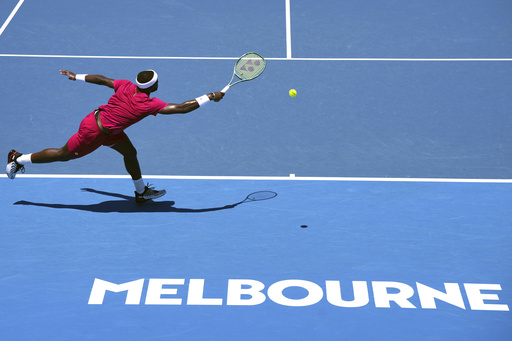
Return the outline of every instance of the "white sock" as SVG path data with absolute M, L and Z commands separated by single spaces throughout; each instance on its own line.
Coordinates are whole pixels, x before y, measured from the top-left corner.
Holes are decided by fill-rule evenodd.
M 31 163 L 31 155 L 33 154 L 22 154 L 21 156 L 16 159 L 16 162 L 21 165 L 25 165 Z
M 136 192 L 140 194 L 142 194 L 144 192 L 145 188 L 145 186 L 143 178 L 138 179 L 140 180 L 133 180 L 135 187 Z

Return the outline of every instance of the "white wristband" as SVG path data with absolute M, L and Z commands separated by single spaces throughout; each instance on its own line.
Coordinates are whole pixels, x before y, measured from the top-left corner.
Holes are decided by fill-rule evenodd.
M 76 74 L 75 79 L 76 80 L 80 80 L 85 82 L 85 76 L 88 74 Z
M 197 98 L 195 99 L 198 103 L 200 107 L 201 106 L 210 101 L 209 97 L 207 95 L 203 95 L 203 96 Z

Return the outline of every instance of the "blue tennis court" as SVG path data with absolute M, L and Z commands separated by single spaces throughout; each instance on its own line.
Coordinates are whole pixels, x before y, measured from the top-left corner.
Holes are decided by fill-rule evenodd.
M 104 147 L 81 159 L 63 163 L 26 165 L 26 172 L 11 180 L 2 175 L 0 262 L 0 337 L 7 340 L 239 340 L 509 340 L 512 334 L 512 215 L 512 85 L 512 5 L 507 1 L 325 1 L 284 0 L 253 3 L 193 1 L 62 1 L 4 0 L 0 6 L 1 144 L 5 153 L 14 148 L 25 154 L 62 145 L 75 133 L 82 118 L 110 98 L 112 89 L 68 80 L 58 72 L 62 69 L 133 81 L 139 70 L 157 69 L 161 85 L 155 97 L 177 104 L 223 88 L 229 81 L 238 56 L 253 50 L 267 58 L 267 69 L 258 79 L 234 86 L 221 101 L 184 115 L 150 117 L 125 130 L 137 149 L 145 180 L 167 190 L 167 195 L 143 206 L 134 203 L 132 182 L 118 153 Z M 278 193 L 273 199 L 235 205 L 258 190 Z M 292 87 L 299 93 L 294 99 L 287 95 Z

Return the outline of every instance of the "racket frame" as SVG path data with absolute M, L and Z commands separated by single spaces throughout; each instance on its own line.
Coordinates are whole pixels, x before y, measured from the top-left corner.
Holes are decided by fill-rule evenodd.
M 239 58 L 235 64 L 232 77 L 230 81 L 227 86 L 224 87 L 221 91 L 222 93 L 226 93 L 229 88 L 238 83 L 252 80 L 258 77 L 262 74 L 266 67 L 266 62 L 264 58 L 259 54 L 255 52 L 247 52 Z M 262 60 L 264 64 L 264 68 L 263 69 L 259 74 L 252 78 L 246 79 L 241 79 L 236 73 L 236 68 L 239 62 L 245 57 L 251 54 L 253 54 L 258 56 Z M 235 75 L 239 80 L 234 83 L 232 83 L 235 78 Z

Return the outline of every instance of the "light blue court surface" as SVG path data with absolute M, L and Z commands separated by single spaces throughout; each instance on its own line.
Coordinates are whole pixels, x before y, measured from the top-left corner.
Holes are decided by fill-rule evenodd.
M 13 194 L 2 198 L 2 207 L 8 208 L 2 242 L 3 333 L 26 339 L 36 338 L 137 339 L 239 339 L 373 339 L 377 334 L 384 339 L 483 339 L 490 335 L 497 340 L 505 340 L 510 332 L 510 311 L 472 310 L 463 287 L 464 283 L 501 285 L 501 290 L 482 290 L 485 303 L 503 308 L 511 303 L 510 218 L 511 184 L 368 182 L 277 180 L 154 180 L 172 193 L 157 203 L 140 207 L 127 200 L 126 179 L 22 179 L 3 181 L 5 190 Z M 325 281 L 341 281 L 344 299 L 352 301 L 352 281 L 394 282 L 414 288 L 409 309 L 391 301 L 389 308 L 375 306 L 379 294 L 370 292 L 368 304 L 351 308 L 334 306 L 324 297 L 317 303 L 301 307 L 294 307 L 267 299 L 259 305 L 231 306 L 226 304 L 228 280 L 254 280 L 265 284 L 264 294 L 273 283 L 289 280 L 301 280 L 314 283 L 325 291 Z M 125 305 L 126 293 L 107 292 L 101 305 L 87 305 L 95 278 L 119 284 L 145 278 L 144 293 L 150 279 L 184 279 L 184 285 L 168 285 L 163 288 L 179 290 L 161 298 L 183 300 L 182 305 L 146 305 L 144 295 L 138 305 Z M 417 282 L 443 292 L 445 283 L 458 283 L 465 309 L 437 300 L 436 309 L 423 309 L 416 290 Z M 222 305 L 187 305 L 188 285 L 192 279 L 204 279 L 204 298 L 223 299 Z M 234 208 L 221 208 L 240 201 L 249 193 L 258 190 L 271 190 L 279 195 L 268 201 L 245 203 Z M 282 293 L 297 302 L 310 295 L 304 288 L 292 287 Z M 170 199 L 177 201 L 173 208 L 169 203 Z
M 259 79 L 233 87 L 220 103 L 212 103 L 188 115 L 150 117 L 126 130 L 139 155 L 145 179 L 168 192 L 162 199 L 140 206 L 133 203 L 133 186 L 117 153 L 105 147 L 74 162 L 26 166 L 26 172 L 12 181 L 0 177 L 2 222 L 0 232 L 0 340 L 509 340 L 512 335 L 512 203 L 512 20 L 510 1 L 336 1 L 272 0 L 249 3 L 229 0 L 214 4 L 209 1 L 59 1 L 7 0 L 0 2 L 0 150 L 30 153 L 49 147 L 61 147 L 76 130 L 83 117 L 108 100 L 112 89 L 68 80 L 59 74 L 59 69 L 133 80 L 139 70 L 157 69 L 161 85 L 155 97 L 178 104 L 226 86 L 238 55 L 254 50 L 267 58 L 267 69 Z M 233 206 L 255 191 L 274 191 L 276 198 Z M 287 96 L 290 88 L 298 89 L 297 98 Z

